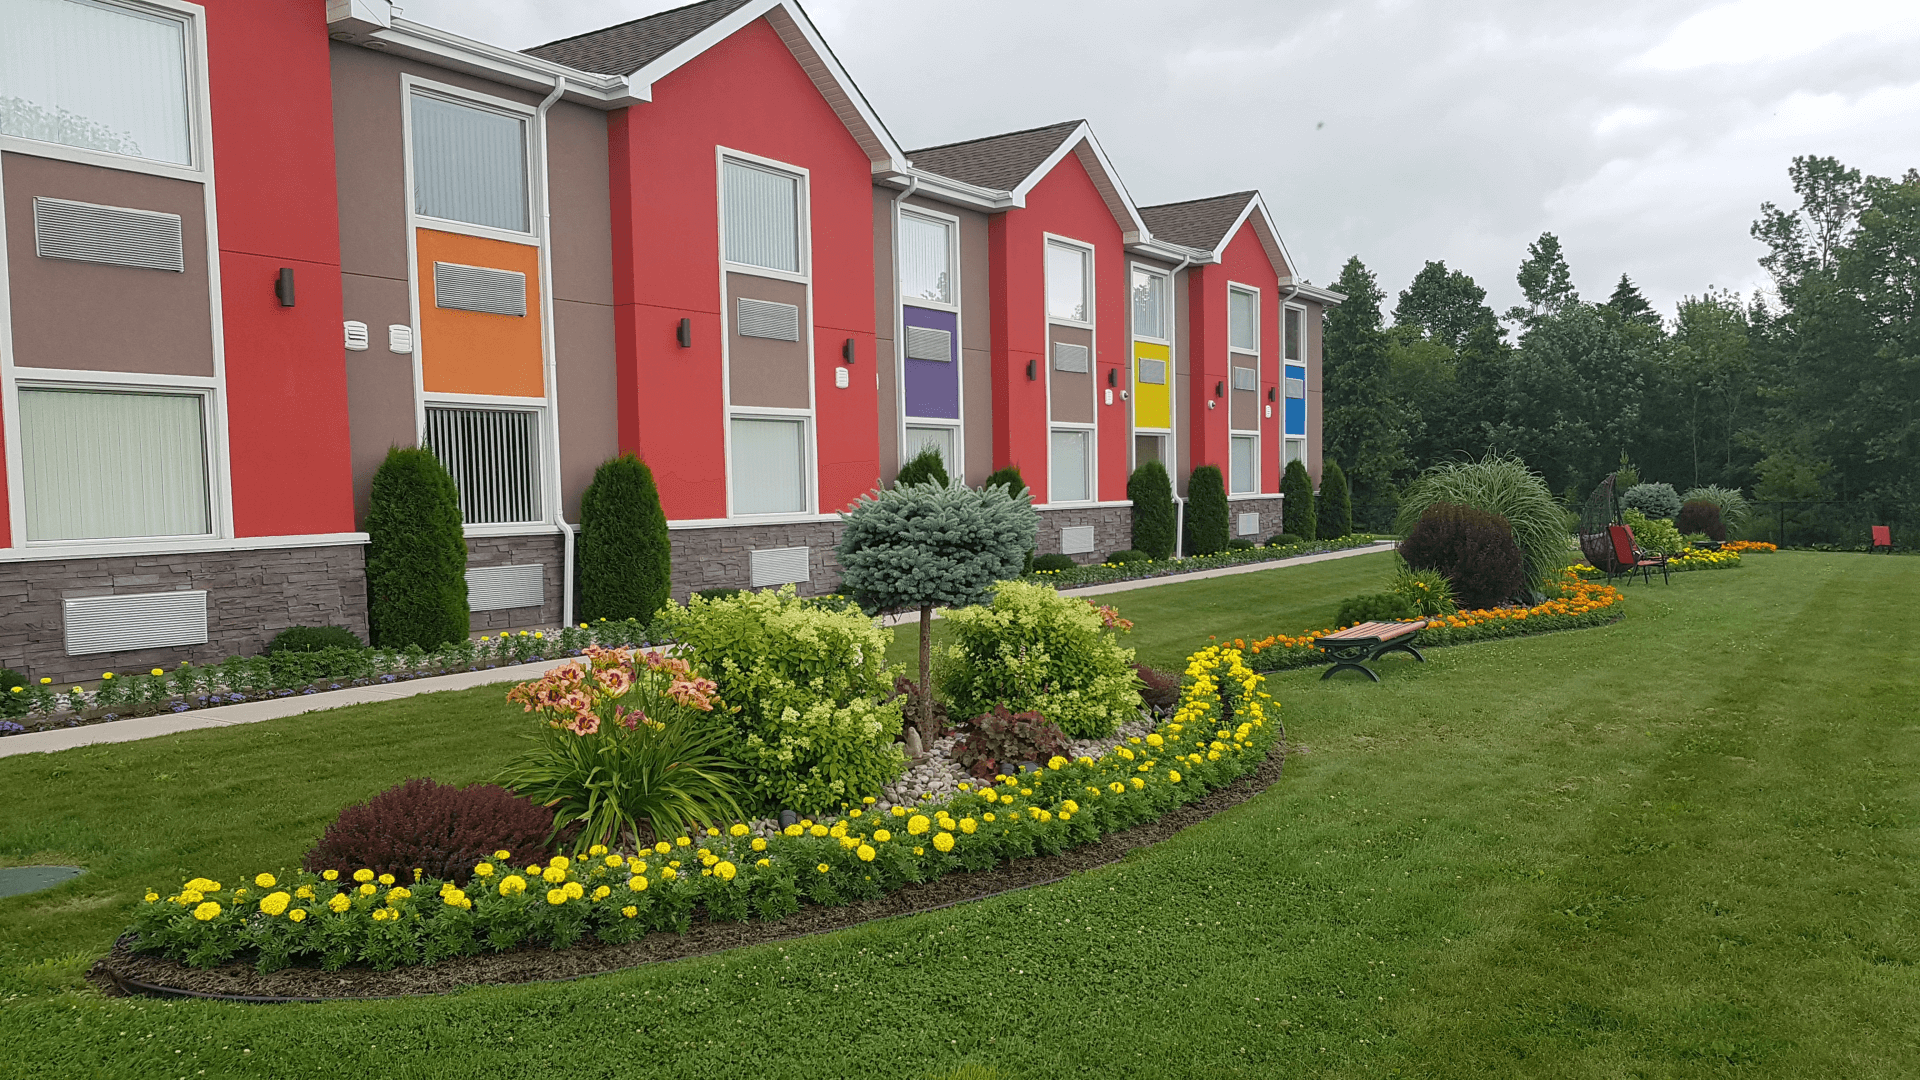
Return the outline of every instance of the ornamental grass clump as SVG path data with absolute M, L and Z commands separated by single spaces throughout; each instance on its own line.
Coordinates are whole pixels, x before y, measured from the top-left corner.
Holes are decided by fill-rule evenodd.
M 1410 568 L 1437 572 L 1446 580 L 1460 604 L 1471 608 L 1502 604 L 1519 595 L 1526 586 L 1523 559 L 1506 518 L 1472 506 L 1438 501 L 1428 505 L 1401 545 L 1400 554 Z
M 1079 598 L 1061 596 L 1049 586 L 1013 580 L 1000 584 L 990 605 L 949 610 L 946 618 L 953 640 L 942 659 L 938 682 L 954 716 L 981 716 L 1002 705 L 1012 712 L 1037 712 L 1074 738 L 1102 737 L 1139 714 L 1139 698 L 1132 669 L 1133 651 L 1119 647 L 1114 634 L 1132 626 L 1113 611 Z
M 428 875 L 464 884 L 473 863 L 495 849 L 507 849 L 518 862 L 543 858 L 553 830 L 554 810 L 492 784 L 444 785 L 423 777 L 405 781 L 343 810 L 301 862 L 312 873 L 370 868 L 377 874 L 394 874 L 410 879 L 415 868 Z
M 1408 536 L 1433 504 L 1445 502 L 1467 506 L 1504 519 L 1512 541 L 1523 556 L 1523 587 L 1539 590 L 1558 577 L 1570 554 L 1570 536 L 1564 511 L 1542 477 L 1517 458 L 1490 455 L 1479 461 L 1450 461 L 1430 467 L 1411 483 L 1402 496 L 1395 532 Z
M 537 717 L 538 725 L 526 738 L 534 744 L 498 775 L 498 781 L 554 810 L 549 842 L 577 825 L 570 848 L 576 852 L 592 845 L 634 842 L 635 838 L 684 831 L 698 823 L 733 819 L 742 813 L 736 795 L 740 780 L 725 750 L 726 729 L 713 719 L 715 683 L 696 674 L 686 660 L 656 652 L 589 647 L 583 659 L 551 669 L 539 680 L 514 686 L 507 699 Z

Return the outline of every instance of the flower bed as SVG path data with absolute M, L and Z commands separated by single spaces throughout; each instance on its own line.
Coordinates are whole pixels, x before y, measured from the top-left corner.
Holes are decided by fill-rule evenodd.
M 1579 575 L 1579 567 L 1567 567 L 1560 583 L 1561 596 L 1531 607 L 1477 609 L 1421 620 L 1427 623 L 1418 640 L 1420 646 L 1442 646 L 1602 625 L 1618 617 L 1623 594 L 1612 586 L 1591 581 Z M 1332 663 L 1317 641 L 1341 628 L 1325 628 L 1295 636 L 1275 635 L 1248 643 L 1235 639 L 1234 646 L 1246 648 L 1250 668 L 1265 672 Z
M 1738 553 L 1767 554 L 1777 552 L 1778 546 L 1770 542 L 1741 540 L 1743 541 L 1731 541 L 1724 544 L 1722 550 L 1731 551 Z
M 1704 570 L 1721 570 L 1738 568 L 1741 564 L 1741 554 L 1731 543 L 1718 550 L 1702 548 L 1691 548 L 1670 556 L 1667 564 L 1670 572 L 1686 572 Z M 1578 564 L 1570 569 L 1589 581 L 1607 577 L 1603 571 L 1588 564 Z
M 1373 536 L 1359 535 L 1332 540 L 1313 541 L 1279 547 L 1259 547 L 1229 550 L 1208 555 L 1160 560 L 1144 559 L 1123 564 L 1101 563 L 1054 571 L 1035 571 L 1024 579 L 1040 582 L 1062 589 L 1121 581 L 1152 578 L 1239 565 L 1271 561 L 1311 554 L 1370 546 L 1377 542 Z
M 1271 698 L 1237 649 L 1212 645 L 1189 658 L 1178 708 L 1168 722 L 1096 759 L 1055 757 L 1042 769 L 882 814 L 855 807 L 836 820 L 805 821 L 762 836 L 743 823 L 674 838 L 633 853 L 611 852 L 596 844 L 579 860 L 558 856 L 523 867 L 481 862 L 464 882 L 358 873 L 268 872 L 230 890 L 214 879 L 194 878 L 168 897 L 150 889 L 137 910 L 129 948 L 202 969 L 245 955 L 263 972 L 299 963 L 332 970 L 355 964 L 382 970 L 533 945 L 620 944 L 655 930 L 685 933 L 698 916 L 717 923 L 787 917 L 805 904 L 840 905 L 875 899 L 905 886 L 1035 855 L 1054 855 L 1161 816 L 1259 768 L 1281 736 Z

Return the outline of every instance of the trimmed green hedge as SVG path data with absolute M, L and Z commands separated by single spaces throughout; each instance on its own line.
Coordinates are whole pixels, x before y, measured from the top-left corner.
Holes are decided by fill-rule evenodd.
M 669 600 L 671 573 L 670 536 L 654 479 L 646 463 L 630 453 L 602 462 L 581 498 L 581 530 L 578 546 L 582 619 L 650 620 Z
M 1287 532 L 1310 538 L 1318 535 L 1317 518 L 1312 481 L 1303 463 L 1297 460 L 1289 463 L 1283 475 L 1281 487 L 1283 498 L 1283 527 Z
M 465 570 L 467 554 L 456 483 L 431 450 L 424 447 L 393 447 L 373 476 L 368 517 L 367 586 L 372 644 L 389 649 L 413 646 L 428 649 L 466 638 L 471 630 Z
M 1155 460 L 1147 460 L 1138 465 L 1128 480 L 1127 493 L 1131 502 L 1132 550 L 1143 552 L 1150 558 L 1164 559 L 1174 555 L 1177 533 L 1177 519 L 1170 477 L 1163 464 Z
M 1184 553 L 1189 556 L 1210 555 L 1227 549 L 1230 535 L 1228 501 L 1221 470 L 1215 465 L 1203 465 L 1193 470 L 1190 476 L 1185 521 L 1186 532 Z

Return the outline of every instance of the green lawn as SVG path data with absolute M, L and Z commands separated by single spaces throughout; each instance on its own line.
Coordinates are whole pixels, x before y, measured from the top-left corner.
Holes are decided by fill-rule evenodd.
M 1125 862 L 1043 889 L 820 937 L 559 985 L 479 989 L 441 998 L 289 1008 L 104 1000 L 76 986 L 77 975 L 113 935 L 135 886 L 292 860 L 338 804 L 420 772 L 454 780 L 484 776 L 511 751 L 513 715 L 483 690 L 121 746 L 0 760 L 0 859 L 84 861 L 96 871 L 48 894 L 0 901 L 0 1061 L 55 1076 L 583 1076 L 934 1077 L 977 1062 L 1008 1078 L 1157 1076 L 1900 1077 L 1920 1074 L 1920 926 L 1913 892 L 1920 845 L 1920 659 L 1904 632 L 1920 593 L 1910 560 L 1784 552 L 1629 590 L 1627 618 L 1612 627 L 1432 651 L 1426 665 L 1389 659 L 1382 685 L 1299 670 L 1270 680 L 1300 753 L 1274 790 Z M 1147 659 L 1167 662 L 1175 619 L 1190 639 L 1321 625 L 1341 597 L 1377 584 L 1382 560 L 1370 557 L 1116 596 Z

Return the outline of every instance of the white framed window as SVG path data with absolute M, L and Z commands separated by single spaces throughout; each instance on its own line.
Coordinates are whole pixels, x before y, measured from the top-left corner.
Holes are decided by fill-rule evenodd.
M 187 15 L 137 5 L 76 0 L 8 0 L 0 40 L 0 134 L 76 148 L 184 166 L 194 165 L 194 95 Z
M 1051 434 L 1051 457 L 1049 503 L 1082 502 L 1092 500 L 1092 440 L 1093 432 L 1085 429 L 1069 429 L 1055 428 Z
M 1258 391 L 1258 378 L 1256 368 L 1235 365 L 1233 369 L 1232 381 L 1234 389 L 1240 391 Z
M 722 205 L 724 258 L 729 263 L 790 274 L 801 274 L 802 261 L 801 178 L 796 174 L 726 157 L 722 162 Z
M 1047 241 L 1045 264 L 1045 287 L 1047 314 L 1050 319 L 1085 324 L 1092 323 L 1090 252 L 1085 248 L 1056 241 Z
M 1289 465 L 1297 460 L 1304 464 L 1306 460 L 1306 440 L 1299 438 L 1288 438 L 1285 443 L 1285 460 L 1283 464 Z
M 750 515 L 805 512 L 808 508 L 806 425 L 804 419 L 760 416 L 734 416 L 731 426 L 732 482 L 733 514 Z
M 1165 465 L 1171 464 L 1166 455 L 1167 436 L 1156 434 L 1137 434 L 1134 441 L 1135 451 L 1135 466 L 1148 461 L 1158 461 Z
M 1289 362 L 1304 363 L 1305 321 L 1306 311 L 1301 308 L 1289 306 L 1284 309 L 1285 324 L 1283 334 L 1284 359 Z
M 1251 494 L 1258 490 L 1257 455 L 1257 436 L 1231 436 L 1230 444 L 1229 494 Z
M 409 94 L 414 211 L 422 216 L 519 233 L 530 233 L 529 172 L 526 116 L 417 90 Z
M 901 287 L 903 300 L 912 301 L 928 301 L 944 305 L 954 305 L 952 257 L 953 246 L 953 228 L 952 223 L 902 211 L 901 217 Z
M 940 454 L 944 467 L 951 478 L 960 476 L 956 453 L 957 430 L 950 426 L 941 426 L 910 424 L 905 427 L 901 458 L 902 465 L 912 460 L 925 450 L 931 448 Z
M 1305 367 L 1288 366 L 1284 369 L 1286 373 L 1285 384 L 1285 396 L 1290 399 L 1302 399 L 1306 396 L 1305 391 Z
M 73 387 L 21 387 L 18 394 L 26 536 L 28 542 L 204 536 L 213 533 L 205 393 L 128 391 Z
M 1258 329 L 1259 295 L 1255 290 L 1233 285 L 1229 290 L 1229 345 L 1232 349 L 1253 352 L 1258 351 L 1259 339 Z
M 463 523 L 469 525 L 529 523 L 544 520 L 540 411 L 533 408 L 476 407 L 427 404 L 425 411 L 425 442 L 453 478 L 458 491 Z
M 1167 274 L 1136 265 L 1132 271 L 1131 294 L 1133 313 L 1133 332 L 1136 337 L 1167 341 L 1171 339 L 1170 280 Z

